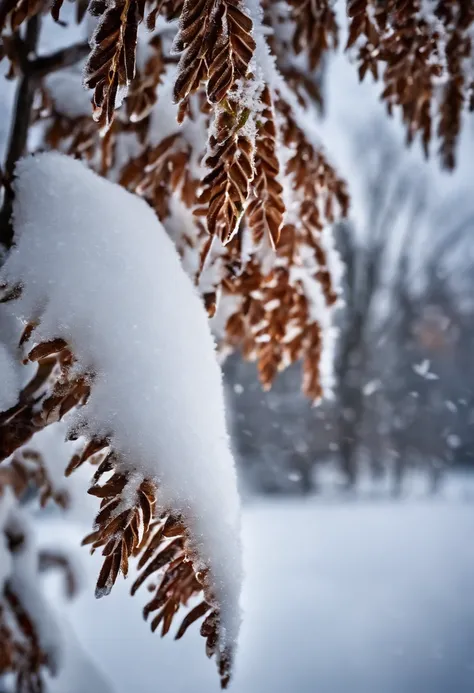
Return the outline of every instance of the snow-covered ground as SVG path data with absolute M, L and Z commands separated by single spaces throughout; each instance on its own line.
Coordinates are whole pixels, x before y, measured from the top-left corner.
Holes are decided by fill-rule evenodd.
M 416 498 L 393 502 L 385 500 L 318 500 L 252 501 L 244 512 L 244 541 L 247 578 L 244 590 L 244 619 L 233 689 L 234 693 L 472 693 L 474 689 L 474 479 L 462 484 L 452 483 L 444 495 L 434 500 Z M 119 583 L 109 597 L 95 602 L 91 585 L 68 610 L 77 638 L 88 655 L 110 680 L 114 693 L 217 693 L 218 681 L 213 664 L 205 659 L 202 640 L 195 629 L 178 642 L 151 633 L 142 621 L 139 597 L 128 597 L 129 581 Z M 75 693 L 93 693 L 85 665 L 71 670 Z M 90 582 L 94 581 L 100 558 L 83 556 Z M 54 522 L 43 532 L 49 543 L 60 531 Z M 52 578 L 49 588 L 56 602 L 60 583 Z M 54 687 L 56 692 L 71 690 L 63 677 Z M 71 529 L 63 539 L 71 543 Z

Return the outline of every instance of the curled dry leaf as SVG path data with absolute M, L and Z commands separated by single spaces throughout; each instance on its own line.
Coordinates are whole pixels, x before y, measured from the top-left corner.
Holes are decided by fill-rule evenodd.
M 74 363 L 73 357 L 64 340 L 58 339 L 35 346 L 29 353 L 26 361 L 37 363 L 36 373 L 21 392 L 17 405 L 0 414 L 0 461 L 7 458 L 32 438 L 34 434 L 53 422 L 59 420 L 74 407 L 86 401 L 90 391 L 87 379 L 83 376 L 70 378 L 69 374 Z M 20 342 L 26 342 L 33 328 L 31 324 L 27 326 Z
M 143 120 L 148 117 L 156 102 L 157 98 L 157 89 L 162 80 L 165 70 L 165 66 L 161 36 L 158 35 L 151 38 L 149 45 L 152 50 L 151 54 L 146 62 L 142 71 L 137 70 L 134 78 L 130 85 L 125 104 L 126 112 L 128 119 L 132 122 L 138 122 Z

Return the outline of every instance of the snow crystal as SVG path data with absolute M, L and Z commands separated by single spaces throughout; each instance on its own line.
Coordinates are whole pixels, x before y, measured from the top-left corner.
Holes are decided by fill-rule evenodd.
M 27 158 L 18 163 L 16 172 L 14 220 L 16 243 L 3 269 L 3 280 L 13 283 L 21 279 L 25 290 L 13 307 L 24 320 L 40 312 L 42 322 L 32 335 L 35 342 L 61 336 L 70 344 L 82 368 L 95 373 L 91 395 L 86 405 L 71 417 L 70 426 L 85 425 L 85 432 L 92 436 L 111 434 L 113 444 L 128 470 L 138 472 L 158 482 L 162 505 L 182 513 L 192 530 L 193 547 L 212 570 L 214 592 L 222 607 L 223 644 L 232 643 L 237 638 L 240 616 L 237 608 L 241 578 L 239 527 L 240 519 L 235 470 L 226 429 L 221 371 L 216 361 L 215 346 L 202 302 L 181 266 L 176 249 L 147 203 L 91 172 L 81 163 L 54 152 Z
M 438 376 L 434 373 L 430 371 L 430 362 L 427 358 L 418 364 L 414 364 L 413 367 L 414 372 L 424 379 L 429 380 L 437 380 Z
M 380 380 L 376 379 L 375 379 L 366 383 L 363 388 L 363 393 L 365 396 L 369 396 L 376 392 L 380 388 L 381 384 Z

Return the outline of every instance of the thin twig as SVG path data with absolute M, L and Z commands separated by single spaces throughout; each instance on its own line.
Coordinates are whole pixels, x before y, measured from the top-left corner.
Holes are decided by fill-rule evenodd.
M 39 57 L 29 63 L 29 68 L 35 78 L 42 78 L 47 75 L 60 69 L 69 67 L 77 63 L 86 57 L 90 51 L 90 46 L 86 41 L 77 43 L 48 55 Z
M 15 38 L 14 46 L 17 54 L 17 60 L 22 74 L 18 85 L 7 154 L 3 175 L 4 198 L 2 207 L 0 211 L 0 243 L 7 250 L 11 247 L 13 240 L 12 214 L 13 200 L 13 192 L 11 184 L 16 163 L 26 152 L 28 135 L 35 92 L 40 79 L 57 70 L 72 66 L 87 56 L 90 49 L 87 42 L 77 43 L 48 55 L 29 60 L 29 56 L 36 53 L 40 24 L 40 20 L 37 14 L 28 21 L 24 40 L 17 34 Z
M 19 158 L 25 153 L 35 90 L 36 81 L 27 69 L 22 74 L 17 90 L 13 118 L 4 170 L 4 176 L 7 181 L 11 181 L 15 165 Z M 12 215 L 13 199 L 13 193 L 11 187 L 7 186 L 4 190 L 4 198 L 2 207 L 0 211 L 0 241 L 6 249 L 11 248 L 13 237 Z M 27 23 L 22 49 L 22 54 L 26 56 L 36 51 L 40 27 L 40 17 L 35 14 Z

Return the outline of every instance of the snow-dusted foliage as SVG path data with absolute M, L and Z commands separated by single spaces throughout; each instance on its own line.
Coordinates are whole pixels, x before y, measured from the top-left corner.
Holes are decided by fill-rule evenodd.
M 414 0 L 404 3 L 393 0 L 382 3 L 364 0 L 348 0 L 347 7 L 350 20 L 347 47 L 354 51 L 361 81 L 368 72 L 377 80 L 381 73 L 384 85 L 382 96 L 389 112 L 400 108 L 409 143 L 419 134 L 427 156 L 434 132 L 439 140 L 439 151 L 443 165 L 449 169 L 455 168 L 456 148 L 465 112 L 474 110 L 474 4 L 460 0 Z
M 278 371 L 297 359 L 304 361 L 304 391 L 314 402 L 332 390 L 332 317 L 338 294 L 337 256 L 327 237 L 336 215 L 347 212 L 348 198 L 344 182 L 338 178 L 323 152 L 315 130 L 316 109 L 307 98 L 305 102 L 275 55 L 287 51 L 287 45 L 272 40 L 271 22 L 281 23 L 269 9 L 263 14 L 261 4 L 222 0 L 197 3 L 161 3 L 159 22 L 155 5 L 146 5 L 149 34 L 134 29 L 129 48 L 117 41 L 117 51 L 132 52 L 139 37 L 134 79 L 129 79 L 127 71 L 105 72 L 111 63 L 108 32 L 117 29 L 110 16 L 119 8 L 110 6 L 95 31 L 93 51 L 85 67 L 86 85 L 94 87 L 95 114 L 105 134 L 102 139 L 86 105 L 82 109 L 77 94 L 77 71 L 71 68 L 47 77 L 38 114 L 42 117 L 46 145 L 87 160 L 94 169 L 143 197 L 151 204 L 181 253 L 185 267 L 198 286 L 210 314 L 219 313 L 221 347 L 241 348 L 247 357 L 257 361 L 262 385 L 269 388 Z M 127 93 L 122 109 L 113 110 L 119 96 Z
M 90 493 L 103 499 L 94 534 L 87 539 L 95 548 L 104 546 L 104 565 L 97 584 L 97 596 L 109 593 L 119 572 L 127 575 L 129 558 L 139 555 L 144 571 L 138 582 L 163 567 L 167 572 L 148 611 L 160 610 L 152 626 L 163 620 L 163 632 L 167 631 L 177 607 L 202 591 L 204 599 L 195 616 L 208 613 L 205 629 L 209 655 L 216 651 L 223 678 L 227 677 L 240 622 L 238 607 L 241 575 L 239 533 L 239 507 L 234 466 L 226 431 L 221 376 L 205 309 L 181 264 L 174 246 L 148 204 L 92 172 L 83 164 L 56 152 L 33 156 L 18 163 L 15 184 L 14 223 L 16 242 L 2 270 L 2 280 L 8 287 L 21 285 L 21 295 L 9 305 L 27 326 L 24 340 L 28 359 L 44 364 L 49 358 L 52 368 L 44 391 L 36 393 L 35 425 L 38 430 L 76 405 L 77 409 L 68 419 L 70 436 L 84 436 L 88 443 L 71 460 L 69 472 L 91 456 L 99 464 Z M 16 446 L 21 412 L 8 418 L 3 428 L 4 443 Z
M 0 315 L 0 356 L 0 459 L 4 459 L 0 506 L 36 492 L 44 503 L 67 504 L 67 492 L 57 480 L 57 470 L 34 445 L 44 428 L 66 416 L 70 436 L 79 439 L 67 475 L 88 460 L 97 465 L 90 493 L 102 502 L 94 530 L 85 541 L 105 555 L 96 595 L 106 594 L 134 556 L 141 571 L 132 591 L 159 570 L 161 580 L 144 612 L 167 633 L 177 609 L 199 594 L 202 600 L 186 615 L 178 635 L 200 617 L 209 655 L 216 654 L 223 685 L 227 684 L 239 623 L 240 565 L 235 477 L 225 429 L 220 378 L 206 315 L 210 316 L 223 353 L 235 348 L 257 363 L 261 384 L 269 389 L 278 372 L 301 360 L 304 392 L 315 403 L 333 390 L 334 310 L 339 305 L 341 268 L 332 238 L 332 224 L 347 213 L 349 198 L 344 181 L 336 173 L 318 135 L 317 115 L 323 100 L 321 76 L 326 53 L 338 45 L 338 26 L 332 0 L 75 0 L 74 5 L 58 0 L 10 0 L 0 3 L 0 57 L 18 86 L 5 158 L 1 168 L 0 244 L 3 263 L 1 297 L 10 312 Z M 427 148 L 436 112 L 444 164 L 451 167 L 462 113 L 472 95 L 472 7 L 456 0 L 442 3 L 348 0 L 349 47 L 363 74 L 383 72 L 385 101 L 402 110 L 410 138 L 420 131 Z M 36 636 L 37 652 L 34 669 L 10 658 L 0 672 L 34 671 L 33 690 L 49 657 Z M 98 177 L 74 161 L 51 154 L 17 162 L 30 151 L 58 150 L 85 163 Z M 14 551 L 4 530 L 9 569 Z

